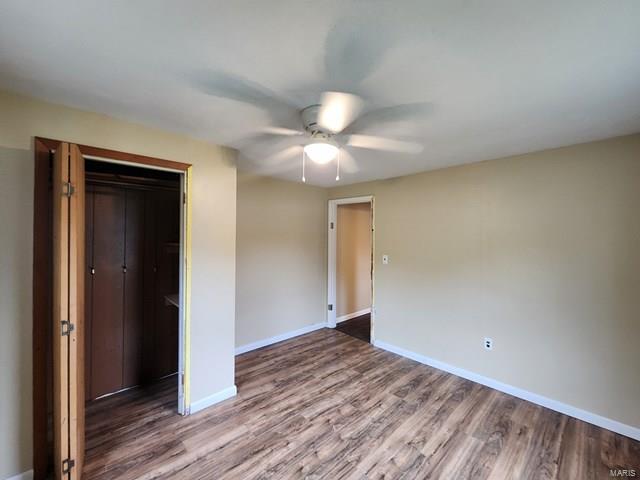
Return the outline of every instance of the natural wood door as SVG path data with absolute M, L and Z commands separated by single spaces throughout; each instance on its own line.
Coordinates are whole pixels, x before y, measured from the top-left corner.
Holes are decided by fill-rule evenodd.
M 55 479 L 75 480 L 81 478 L 84 453 L 84 371 L 83 344 L 85 235 L 84 230 L 85 215 L 84 210 L 85 197 L 84 162 L 78 146 L 62 142 L 55 152 L 53 166 L 53 331 L 54 451 Z

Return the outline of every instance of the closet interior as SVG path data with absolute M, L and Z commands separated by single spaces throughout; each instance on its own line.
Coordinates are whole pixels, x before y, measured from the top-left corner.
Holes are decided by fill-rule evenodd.
M 178 372 L 179 311 L 178 304 L 180 243 L 180 176 L 175 173 L 91 160 L 85 160 L 86 200 L 85 206 L 86 224 L 85 332 L 85 397 L 88 402 L 131 388 L 151 384 Z

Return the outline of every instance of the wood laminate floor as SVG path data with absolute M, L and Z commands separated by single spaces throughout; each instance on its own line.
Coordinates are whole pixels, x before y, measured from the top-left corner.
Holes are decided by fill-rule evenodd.
M 338 323 L 336 327 L 336 330 L 369 343 L 370 342 L 371 320 L 370 314 L 366 314 L 358 317 Z
M 87 424 L 85 479 L 332 479 L 467 479 L 607 479 L 611 468 L 640 470 L 640 443 L 630 439 L 387 352 L 334 330 L 324 329 L 240 356 L 236 359 L 238 396 L 186 418 L 175 415 L 175 383 L 155 385 L 150 391 L 132 390 L 88 405 Z

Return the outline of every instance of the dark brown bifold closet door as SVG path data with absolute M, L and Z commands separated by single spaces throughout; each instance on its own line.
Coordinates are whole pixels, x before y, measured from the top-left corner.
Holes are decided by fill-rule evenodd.
M 144 298 L 143 294 L 144 266 L 144 242 L 145 200 L 143 191 L 131 189 L 127 189 L 125 195 L 125 256 L 124 261 L 125 269 L 123 331 L 123 389 L 144 383 L 142 346 L 143 338 L 143 310 Z
M 145 191 L 89 183 L 87 194 L 87 262 L 88 266 L 87 313 L 87 334 L 90 342 L 87 349 L 87 367 L 86 382 L 88 386 L 86 399 L 90 400 L 141 384 L 146 380 L 143 369 L 143 325 L 145 237 Z
M 84 161 L 77 145 L 61 143 L 56 150 L 53 162 L 53 367 L 54 409 L 53 419 L 55 479 L 75 480 L 81 478 L 84 450 L 84 360 L 83 356 L 84 316 L 85 235 L 84 230 L 85 218 L 84 207 L 85 197 Z
M 123 190 L 106 186 L 91 186 L 88 193 L 93 211 L 87 215 L 87 220 L 92 219 L 91 231 L 93 239 L 87 244 L 92 256 L 89 260 L 89 268 L 91 276 L 89 303 L 87 314 L 90 334 L 90 343 L 87 347 L 88 355 L 87 361 L 90 371 L 87 376 L 90 383 L 90 391 L 88 397 L 92 399 L 122 389 L 123 355 L 124 262 L 125 256 L 125 196 Z

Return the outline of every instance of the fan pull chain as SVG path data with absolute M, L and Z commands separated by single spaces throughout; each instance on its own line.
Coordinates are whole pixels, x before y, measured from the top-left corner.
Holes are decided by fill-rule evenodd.
M 341 150 L 338 150 L 337 157 L 337 162 L 336 160 L 337 166 L 336 181 L 339 181 L 340 179 L 340 162 Z
M 305 170 L 305 161 L 306 155 L 303 149 L 302 156 L 302 182 L 305 183 L 306 183 Z

